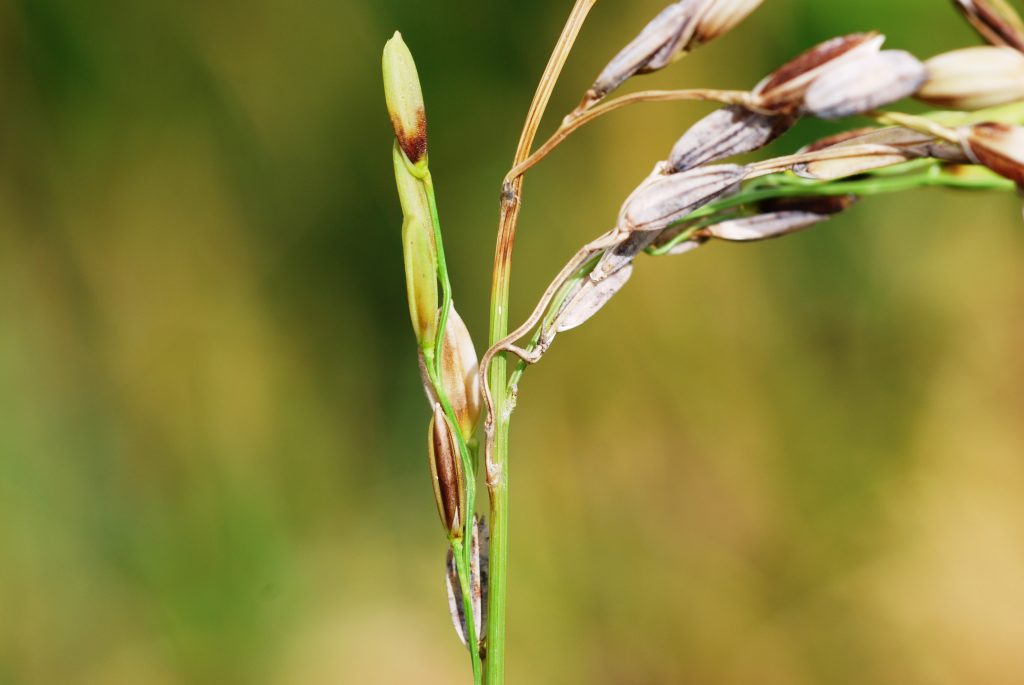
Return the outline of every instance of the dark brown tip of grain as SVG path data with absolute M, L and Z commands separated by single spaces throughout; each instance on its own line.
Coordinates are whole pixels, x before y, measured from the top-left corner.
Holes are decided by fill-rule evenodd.
M 417 121 L 414 129 L 410 131 L 405 130 L 398 119 L 393 116 L 392 123 L 396 137 L 402 150 L 411 163 L 416 164 L 426 156 L 427 150 L 427 129 L 425 111 L 419 110 L 416 116 Z

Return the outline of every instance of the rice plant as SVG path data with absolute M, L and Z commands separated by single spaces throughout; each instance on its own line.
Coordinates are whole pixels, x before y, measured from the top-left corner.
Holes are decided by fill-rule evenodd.
M 412 55 L 398 32 L 386 45 L 383 61 L 386 100 L 395 135 L 393 162 L 404 218 L 402 233 L 409 304 L 430 416 L 426 432 L 429 470 L 448 548 L 444 574 L 455 631 L 468 649 L 474 684 L 501 685 L 504 681 L 508 555 L 509 428 L 523 372 L 542 358 L 560 334 L 584 324 L 627 284 L 639 257 L 682 256 L 710 242 L 749 242 L 777 238 L 819 225 L 868 197 L 926 187 L 1016 193 L 1024 184 L 1024 23 L 1006 0 L 955 0 L 954 4 L 987 43 L 920 60 L 906 51 L 884 48 L 885 37 L 872 31 L 835 37 L 814 46 L 770 72 L 748 90 L 645 90 L 613 98 L 617 88 L 640 75 L 662 70 L 730 31 L 763 3 L 759 0 L 684 0 L 668 5 L 610 60 L 555 131 L 535 146 L 541 119 L 581 27 L 596 0 L 577 0 L 555 45 L 530 106 L 511 168 L 503 180 L 493 273 L 488 347 L 480 359 L 453 302 L 429 162 L 425 105 Z M 607 220 L 610 227 L 568 258 L 525 321 L 511 329 L 508 312 L 512 252 L 517 230 L 524 175 L 579 129 L 601 117 L 644 101 L 715 101 L 723 106 L 691 126 L 625 197 L 618 215 Z M 746 164 L 728 163 L 729 158 L 759 150 L 807 118 L 841 120 L 865 116 L 874 126 L 853 128 L 786 155 Z M 889 107 L 908 97 L 941 109 L 913 115 Z M 489 501 L 487 515 L 478 515 L 478 485 L 484 483 Z

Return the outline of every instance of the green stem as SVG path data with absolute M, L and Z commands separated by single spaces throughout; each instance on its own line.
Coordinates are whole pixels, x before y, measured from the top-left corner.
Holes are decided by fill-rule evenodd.
M 967 190 L 1013 191 L 1017 188 L 1012 181 L 980 170 L 975 174 L 964 174 L 952 173 L 936 163 L 923 167 L 912 162 L 915 173 L 894 176 L 891 170 L 885 170 L 868 178 L 854 180 L 820 181 L 806 179 L 787 173 L 769 176 L 754 182 L 734 196 L 709 204 L 687 216 L 684 221 L 689 222 L 710 217 L 724 211 L 770 199 L 794 197 L 853 195 L 863 196 L 878 195 L 928 187 L 942 187 Z M 677 245 L 691 237 L 692 231 L 684 231 L 665 244 L 647 251 L 655 256 L 664 255 Z
M 446 263 L 438 211 L 431 174 L 428 170 L 421 179 L 425 189 L 431 213 L 438 265 L 437 273 L 442 289 L 442 303 L 439 314 L 434 349 L 429 353 L 424 352 L 427 372 L 443 410 L 454 430 L 464 471 L 466 484 L 465 539 L 474 534 L 472 522 L 475 511 L 476 474 L 473 456 L 467 444 L 467 436 L 463 435 L 458 418 L 452 408 L 441 381 L 441 361 L 445 329 L 452 305 L 452 289 Z M 450 540 L 456 563 L 456 569 L 462 591 L 464 612 L 466 617 L 466 633 L 475 685 L 483 685 L 483 666 L 477 645 L 479 628 L 475 625 L 470 588 L 469 568 L 472 545 Z
M 487 685 L 502 685 L 504 678 L 504 660 L 506 632 L 508 557 L 508 474 L 509 396 L 506 380 L 507 363 L 505 355 L 501 353 L 492 362 L 488 381 L 494 393 L 494 432 L 492 452 L 487 469 L 497 469 L 497 474 L 488 473 L 490 497 L 490 535 L 488 583 L 489 587 L 487 646 Z M 496 284 L 495 292 L 492 298 L 490 339 L 492 343 L 503 338 L 508 332 L 508 277 Z
M 447 320 L 452 304 L 452 291 L 449 274 L 448 274 L 441 230 L 432 177 L 428 169 L 421 179 L 425 189 L 431 213 L 437 258 L 437 273 L 442 289 L 442 303 L 438 320 L 434 349 L 440 351 L 442 347 Z M 440 378 L 440 355 L 434 361 L 434 371 Z
M 489 551 L 490 557 L 488 582 L 489 588 L 487 651 L 487 685 L 504 685 L 505 648 L 507 629 L 508 548 L 509 538 L 508 516 L 509 510 L 508 485 L 508 460 L 509 420 L 505 418 L 496 423 L 495 444 L 495 455 L 500 455 L 501 480 L 499 485 L 491 490 L 490 525 L 491 534 Z M 502 401 L 497 405 L 503 413 L 507 404 L 507 394 L 501 389 Z
M 932 120 L 944 126 L 955 127 L 993 121 L 1024 125 L 1024 102 L 1019 102 L 970 112 L 956 111 L 941 111 L 925 113 L 920 116 Z

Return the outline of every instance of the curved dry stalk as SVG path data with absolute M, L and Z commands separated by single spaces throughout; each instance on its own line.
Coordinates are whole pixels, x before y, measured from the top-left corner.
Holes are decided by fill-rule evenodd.
M 483 401 L 488 416 L 493 416 L 495 410 L 492 392 L 487 382 L 488 370 L 495 356 L 503 352 L 511 352 L 530 365 L 540 359 L 536 352 L 531 353 L 512 344 L 523 337 L 539 324 L 547 308 L 564 283 L 590 259 L 596 254 L 618 244 L 627 234 L 613 229 L 581 248 L 566 264 L 549 284 L 531 314 L 519 327 L 491 346 L 481 359 L 479 370 Z
M 744 91 L 705 89 L 687 89 L 683 90 L 654 90 L 642 91 L 613 99 L 592 108 L 573 112 L 565 118 L 557 131 L 540 147 L 527 158 L 511 169 L 505 179 L 506 184 L 523 175 L 527 171 L 541 161 L 578 129 L 598 118 L 624 107 L 641 102 L 692 101 L 712 101 L 727 105 L 738 105 L 757 111 L 756 105 L 753 101 L 750 92 Z
M 508 174 L 502 188 L 501 211 L 493 272 L 490 335 L 491 342 L 505 338 L 507 333 L 508 307 L 512 251 L 521 207 L 519 200 L 524 179 L 522 174 L 514 176 Z M 540 124 L 559 76 L 587 16 L 597 0 L 577 0 L 558 40 L 539 83 L 527 115 L 514 159 L 514 168 L 528 158 Z M 487 372 L 490 365 L 481 365 L 481 378 L 482 388 L 487 399 L 485 426 L 485 460 L 488 486 L 493 489 L 492 465 L 493 459 L 495 419 Z M 488 361 L 494 358 L 493 354 L 487 357 Z
M 521 207 L 519 200 L 524 179 L 522 174 L 513 177 L 509 174 L 502 186 L 501 211 L 493 272 L 490 335 L 491 342 L 502 339 L 507 335 L 508 306 L 512 251 Z M 516 152 L 513 167 L 517 166 L 528 158 L 540 124 L 559 76 L 585 20 L 597 0 L 577 0 L 558 40 L 539 83 L 527 115 Z M 488 486 L 493 488 L 492 466 L 494 446 L 494 409 L 490 394 L 486 369 L 482 364 L 482 380 L 484 393 L 488 398 L 485 426 L 485 460 Z

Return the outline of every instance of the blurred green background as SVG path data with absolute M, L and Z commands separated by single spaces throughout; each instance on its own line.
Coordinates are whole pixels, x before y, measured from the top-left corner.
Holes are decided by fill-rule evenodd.
M 225 0 L 220 2 L 11 0 L 0 8 L 0 685 L 311 685 L 467 682 L 467 662 L 450 626 L 442 581 L 443 543 L 423 455 L 427 420 L 407 315 L 379 57 L 384 41 L 399 27 L 417 58 L 427 97 L 433 165 L 458 308 L 483 349 L 498 192 L 531 94 L 571 2 L 496 3 L 394 0 Z M 642 260 L 630 286 L 587 327 L 564 336 L 525 380 L 513 430 L 510 682 L 525 684 L 995 684 L 1024 682 L 1024 319 L 1024 232 L 1014 197 L 926 192 L 867 200 L 831 223 L 785 240 L 751 246 L 714 245 L 686 257 Z M 529 177 L 515 271 L 513 320 L 521 318 L 568 254 L 611 223 L 621 200 L 709 104 L 646 104 L 607 118 L 576 137 Z M 925 0 L 770 0 L 745 24 L 642 86 L 745 88 L 802 48 L 835 34 L 875 28 L 922 57 L 978 41 L 947 3 Z M 605 62 L 663 5 L 664 0 L 603 0 L 594 11 L 557 91 L 546 131 L 569 109 Z M 774 145 L 782 153 L 834 129 L 808 121 Z

